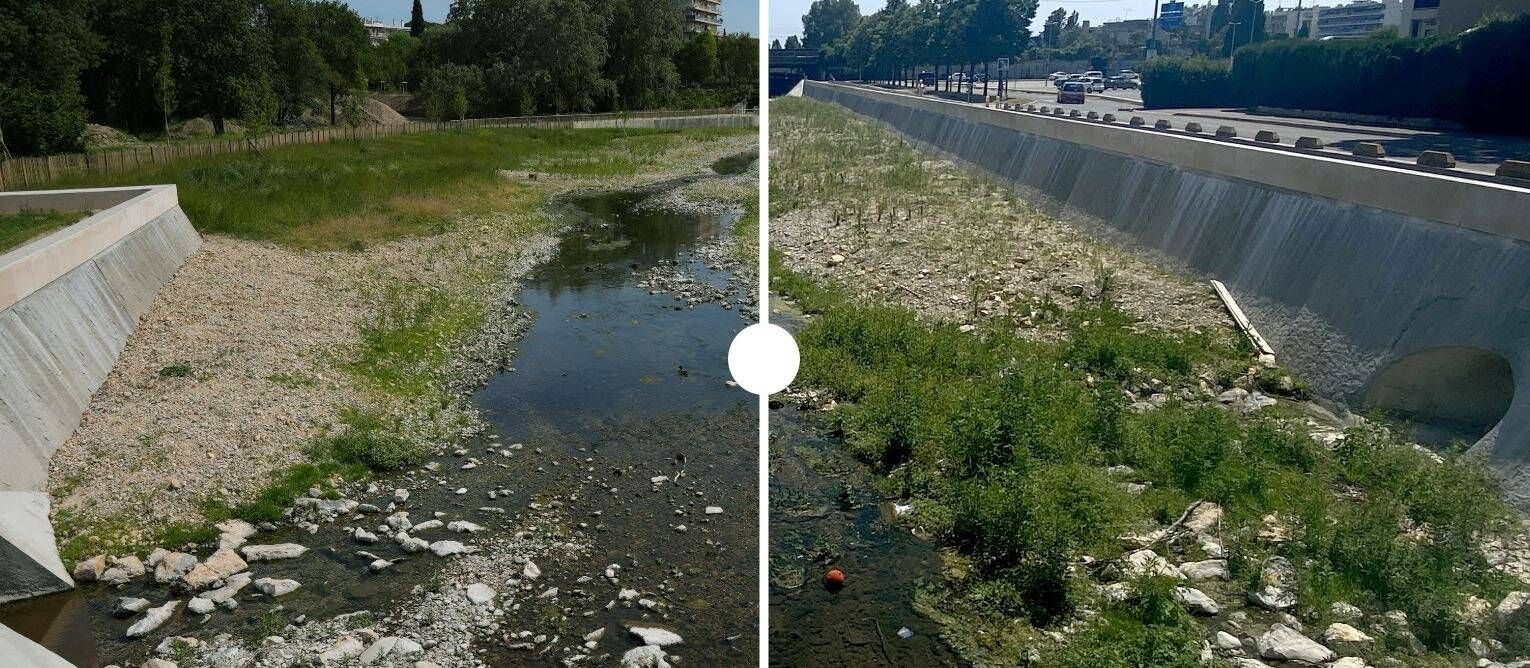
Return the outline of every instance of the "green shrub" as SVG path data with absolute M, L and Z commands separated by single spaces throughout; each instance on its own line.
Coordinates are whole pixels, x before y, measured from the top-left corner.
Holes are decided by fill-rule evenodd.
M 1126 601 L 1108 607 L 1097 621 L 1075 636 L 1060 650 L 1043 655 L 1040 666 L 1047 668 L 1201 668 L 1207 665 L 1199 659 L 1201 632 L 1198 625 L 1172 595 L 1177 583 L 1166 578 L 1146 578 L 1133 583 L 1134 595 Z
M 1142 96 L 1145 108 L 1200 107 L 1238 106 L 1237 97 L 1231 74 L 1225 61 L 1196 57 L 1192 58 L 1156 58 L 1145 63 L 1142 69 Z
M 1516 114 L 1530 99 L 1521 83 L 1530 77 L 1530 62 L 1520 56 L 1530 39 L 1530 16 L 1493 20 L 1461 34 L 1420 39 L 1379 38 L 1359 40 L 1272 40 L 1238 49 L 1230 73 L 1220 61 L 1158 58 L 1143 67 L 1143 101 L 1148 108 L 1252 105 L 1401 117 L 1421 117 L 1461 122 L 1476 130 L 1520 134 L 1526 133 Z

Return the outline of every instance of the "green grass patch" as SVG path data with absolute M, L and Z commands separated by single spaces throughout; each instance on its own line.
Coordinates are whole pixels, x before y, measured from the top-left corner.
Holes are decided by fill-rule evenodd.
M 34 211 L 28 210 L 15 213 L 0 213 L 0 255 L 37 238 L 82 220 L 88 213 L 78 211 Z
M 252 522 L 277 522 L 283 520 L 283 511 L 312 488 L 330 490 L 339 482 L 352 482 L 364 479 L 375 473 L 394 471 L 424 462 L 427 452 L 426 447 L 401 435 L 398 428 L 380 416 L 355 409 L 342 412 L 343 427 L 335 433 L 310 443 L 306 450 L 307 460 L 277 472 L 269 483 L 247 500 L 232 506 L 212 501 L 205 503 L 202 511 L 209 524 L 233 517 Z
M 600 129 L 521 129 L 507 128 L 423 133 L 369 140 L 271 148 L 263 151 L 196 158 L 113 174 L 82 174 L 57 181 L 56 187 L 91 187 L 172 183 L 178 186 L 181 206 L 199 230 L 305 248 L 354 249 L 403 236 L 444 232 L 460 215 L 495 211 L 520 188 L 497 174 L 497 170 L 547 171 L 578 176 L 627 176 L 660 162 L 664 153 L 689 138 L 705 139 L 746 130 L 706 129 L 691 131 Z
M 384 295 L 376 315 L 360 326 L 361 342 L 358 357 L 345 367 L 373 389 L 390 394 L 416 396 L 429 392 L 452 343 L 482 327 L 485 315 L 483 302 L 470 296 L 435 289 L 406 286 L 391 286 Z
M 182 363 L 177 363 L 160 368 L 157 372 L 157 375 L 162 378 L 182 378 L 189 377 L 192 373 L 192 369 L 188 364 Z
M 218 533 L 212 526 L 198 523 L 174 522 L 160 525 L 147 532 L 140 531 L 141 517 L 124 513 L 98 519 L 86 519 L 66 509 L 59 509 L 53 516 L 54 531 L 58 539 L 58 549 L 61 560 L 70 566 L 79 560 L 99 554 L 120 555 L 135 554 L 143 556 L 156 547 L 177 547 L 190 543 L 203 543 L 216 538 Z
M 1330 602 L 1343 599 L 1374 611 L 1403 610 L 1426 646 L 1444 651 L 1461 648 L 1469 635 L 1458 613 L 1465 595 L 1501 596 L 1505 586 L 1475 546 L 1506 529 L 1508 513 L 1493 480 L 1478 461 L 1460 458 L 1440 464 L 1380 427 L 1354 428 L 1337 449 L 1326 448 L 1277 412 L 1241 416 L 1212 402 L 1179 402 L 1141 413 L 1131 410 L 1122 390 L 1151 378 L 1193 386 L 1196 375 L 1224 365 L 1247 364 L 1249 350 L 1197 334 L 1166 334 L 1142 330 L 1107 299 L 1096 299 L 1064 315 L 1067 337 L 1058 343 L 1026 340 L 1000 318 L 964 333 L 954 325 L 925 322 L 907 309 L 858 305 L 785 269 L 773 274 L 773 285 L 818 314 L 797 336 L 803 357 L 798 384 L 830 391 L 841 403 L 832 418 L 851 452 L 884 476 L 885 493 L 921 499 L 921 522 L 931 535 L 970 558 L 979 578 L 963 584 L 966 604 L 1002 617 L 1022 616 L 1041 627 L 1065 618 L 1080 602 L 1067 571 L 1080 553 L 1106 559 L 1122 553 L 1116 536 L 1149 523 L 1168 524 L 1196 499 L 1214 500 L 1226 509 L 1223 531 L 1235 577 L 1251 579 L 1266 556 L 1281 553 L 1298 565 L 1303 614 L 1324 618 Z M 1177 655 L 1184 638 L 1177 623 L 1120 612 L 1093 627 L 1084 643 L 1058 656 L 1059 665 L 1179 665 L 1159 659 Z M 1274 512 L 1291 525 L 1293 540 L 1275 547 L 1254 538 L 1263 517 Z M 1126 464 L 1151 485 L 1148 493 L 1130 496 L 1102 467 Z

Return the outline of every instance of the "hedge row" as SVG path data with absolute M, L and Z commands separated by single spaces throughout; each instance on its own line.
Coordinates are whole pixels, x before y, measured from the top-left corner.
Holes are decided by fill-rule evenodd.
M 1230 74 L 1218 61 L 1159 59 L 1144 68 L 1144 103 L 1150 107 L 1199 106 L 1264 106 L 1392 116 L 1433 118 L 1460 122 L 1478 131 L 1528 133 L 1513 116 L 1530 106 L 1530 63 L 1523 48 L 1530 43 L 1530 14 L 1513 19 L 1493 21 L 1455 36 L 1420 39 L 1274 40 L 1242 48 L 1236 53 Z

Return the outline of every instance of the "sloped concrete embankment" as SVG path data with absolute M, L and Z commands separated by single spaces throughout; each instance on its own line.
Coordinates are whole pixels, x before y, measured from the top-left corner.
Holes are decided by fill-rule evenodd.
M 1530 508 L 1530 278 L 1530 189 L 1194 138 L 1183 134 L 989 109 L 841 85 L 809 81 L 804 93 L 883 122 L 926 150 L 970 164 L 1024 188 L 1035 190 L 1144 246 L 1229 285 L 1284 363 L 1312 381 L 1321 394 L 1355 407 L 1375 407 L 1444 428 L 1492 454 L 1507 480 L 1512 502 Z
M 28 210 L 94 211 L 86 219 L 0 256 L 0 457 L 5 462 L 0 468 L 0 603 L 71 588 L 72 578 L 59 560 L 49 519 L 49 500 L 46 490 L 51 455 L 74 431 L 94 392 L 106 378 L 141 315 L 148 310 L 155 294 L 202 242 L 179 206 L 175 186 L 0 193 L 0 213 Z

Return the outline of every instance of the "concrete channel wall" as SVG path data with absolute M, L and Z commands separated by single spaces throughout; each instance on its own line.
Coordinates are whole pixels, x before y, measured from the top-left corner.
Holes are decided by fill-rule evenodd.
M 0 455 L 7 464 L 0 466 L 0 603 L 73 587 L 72 579 L 59 560 L 48 515 L 49 499 L 46 491 L 51 455 L 74 431 L 94 392 L 106 378 L 142 314 L 147 311 L 157 291 L 202 243 L 179 206 L 175 186 L 0 193 L 0 213 L 28 210 L 92 211 L 91 216 L 0 256 Z
M 972 165 L 1018 187 L 1047 195 L 1059 213 L 1102 224 L 1101 232 L 1147 248 L 1198 273 L 1225 281 L 1286 366 L 1312 381 L 1323 395 L 1364 407 L 1368 398 L 1414 396 L 1414 405 L 1380 407 L 1478 419 L 1484 412 L 1503 416 L 1493 424 L 1480 425 L 1475 448 L 1492 453 L 1518 506 L 1530 506 L 1530 271 L 1530 190 L 1480 181 L 1292 153 L 1125 126 L 984 108 L 842 84 L 807 82 L 805 96 L 835 103 L 889 126 L 925 150 Z M 1502 373 L 1486 379 L 1466 372 L 1491 373 L 1501 367 Z M 1455 405 L 1429 397 L 1461 397 Z M 1501 387 L 1502 392 L 1479 392 L 1480 387 Z

